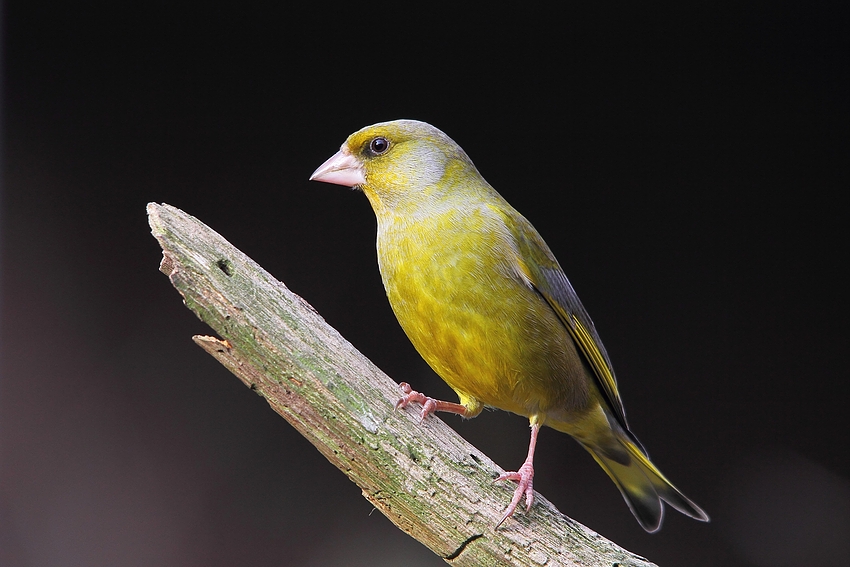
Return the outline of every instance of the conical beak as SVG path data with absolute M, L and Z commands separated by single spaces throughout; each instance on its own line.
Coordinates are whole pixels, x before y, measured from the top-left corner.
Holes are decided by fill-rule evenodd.
M 347 149 L 343 148 L 326 161 L 308 178 L 312 180 L 352 187 L 359 186 L 366 182 L 364 169 L 362 163 L 354 156 L 349 153 Z

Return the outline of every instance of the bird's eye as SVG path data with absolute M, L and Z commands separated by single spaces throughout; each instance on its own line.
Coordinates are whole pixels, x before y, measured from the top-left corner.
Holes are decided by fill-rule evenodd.
M 369 146 L 370 152 L 374 155 L 380 155 L 385 153 L 389 149 L 390 145 L 389 141 L 385 138 L 380 136 L 375 138 L 370 141 Z

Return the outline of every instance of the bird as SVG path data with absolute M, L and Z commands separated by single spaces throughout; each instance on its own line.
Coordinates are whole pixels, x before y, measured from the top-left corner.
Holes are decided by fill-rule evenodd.
M 349 187 L 363 191 L 377 218 L 377 254 L 380 274 L 391 307 L 407 337 L 431 368 L 457 393 L 459 403 L 432 399 L 403 382 L 397 408 L 420 403 L 422 421 L 437 410 L 473 419 L 487 406 L 528 417 L 531 433 L 527 458 L 516 471 L 506 472 L 494 480 L 517 482 L 514 493 L 495 529 L 511 517 L 524 497 L 527 514 L 533 503 L 534 457 L 539 430 L 544 425 L 572 436 L 590 454 L 614 482 L 640 525 L 650 533 L 661 528 L 665 504 L 696 520 L 709 521 L 708 515 L 674 486 L 650 460 L 644 448 L 629 428 L 612 364 L 593 323 L 550 248 L 530 222 L 515 209 L 485 180 L 463 149 L 438 128 L 417 120 L 398 120 L 366 126 L 350 135 L 337 152 L 316 169 L 309 179 Z

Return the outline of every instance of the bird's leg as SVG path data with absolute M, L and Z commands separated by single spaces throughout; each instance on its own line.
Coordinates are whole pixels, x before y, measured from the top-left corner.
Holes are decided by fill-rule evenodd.
M 428 415 L 438 411 L 453 413 L 466 417 L 468 412 L 463 405 L 455 403 L 436 400 L 413 390 L 409 384 L 402 382 L 400 386 L 405 395 L 399 400 L 395 404 L 396 409 L 403 408 L 413 401 L 422 405 L 422 410 L 420 416 L 423 421 Z
M 533 478 L 534 474 L 533 459 L 536 444 L 540 426 L 536 423 L 532 423 L 531 428 L 531 436 L 527 458 L 517 472 L 506 472 L 493 481 L 513 480 L 519 483 L 515 491 L 512 499 L 499 522 L 495 526 L 496 529 L 509 517 L 513 514 L 519 503 L 523 495 L 525 495 L 526 507 L 526 511 L 530 511 L 533 501 Z

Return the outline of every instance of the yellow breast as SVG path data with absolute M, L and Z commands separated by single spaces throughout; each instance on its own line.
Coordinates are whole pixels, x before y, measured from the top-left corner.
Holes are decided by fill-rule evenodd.
M 378 252 L 380 269 L 390 303 L 402 327 L 417 350 L 435 371 L 459 394 L 462 403 L 474 411 L 483 404 L 527 416 L 544 413 L 551 408 L 584 408 L 588 395 L 583 365 L 566 330 L 542 298 L 524 282 L 517 270 L 516 248 L 505 228 L 501 217 L 488 206 L 477 207 L 451 208 L 421 216 L 379 216 Z

